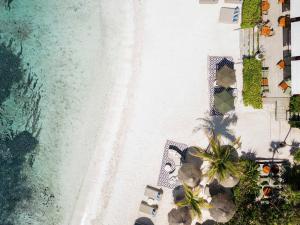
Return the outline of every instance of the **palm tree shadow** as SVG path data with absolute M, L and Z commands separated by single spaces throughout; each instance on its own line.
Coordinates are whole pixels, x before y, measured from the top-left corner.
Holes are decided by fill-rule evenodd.
M 300 143 L 298 141 L 294 140 L 293 140 L 290 146 L 291 147 L 290 152 L 291 156 L 292 155 L 300 148 Z
M 243 151 L 241 152 L 242 156 L 241 154 L 241 159 L 243 159 L 255 161 L 256 157 L 256 152 L 251 149 L 245 152 L 246 151 Z
M 279 148 L 283 147 L 281 146 L 282 142 L 280 141 L 271 141 L 269 151 L 273 153 L 272 156 L 272 161 L 274 158 L 276 153 L 279 153 Z
M 211 136 L 220 135 L 226 138 L 231 141 L 237 140 L 236 139 L 233 130 L 228 127 L 231 125 L 235 125 L 237 121 L 238 118 L 235 113 L 230 115 L 226 116 L 207 116 L 204 118 L 200 118 L 196 119 L 199 120 L 200 124 L 196 127 L 194 128 L 193 132 L 197 132 L 201 130 L 203 130 L 207 135 Z

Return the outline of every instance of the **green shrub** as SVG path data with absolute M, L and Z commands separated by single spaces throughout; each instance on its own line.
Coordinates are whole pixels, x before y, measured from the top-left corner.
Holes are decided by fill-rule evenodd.
M 262 72 L 262 65 L 261 61 L 257 60 L 254 58 L 247 58 L 243 60 L 243 99 L 244 105 L 248 106 L 252 106 L 252 107 L 257 109 L 262 108 L 261 86 Z
M 261 5 L 261 0 L 245 0 L 243 1 L 242 10 L 242 20 L 241 27 L 244 28 L 251 28 L 255 26 L 261 19 L 261 10 L 260 3 Z
M 295 162 L 300 163 L 300 148 L 298 149 L 297 149 L 293 155 L 294 159 L 294 161 L 297 161 Z
M 290 100 L 290 110 L 293 112 L 300 112 L 300 95 L 295 95 L 291 97 Z

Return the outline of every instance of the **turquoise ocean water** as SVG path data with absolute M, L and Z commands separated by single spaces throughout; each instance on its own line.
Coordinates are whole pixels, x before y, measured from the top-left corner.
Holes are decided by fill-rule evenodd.
M 95 149 L 95 145 L 104 117 L 109 96 L 119 71 L 118 62 L 122 60 L 122 47 L 127 48 L 122 43 L 122 30 L 127 17 L 122 18 L 121 6 L 118 10 L 111 1 L 79 0 L 50 1 L 46 0 L 0 0 L 0 225 L 6 225 L 41 224 L 46 225 L 68 224 L 79 191 L 90 159 Z M 104 6 L 108 8 L 106 13 L 101 12 Z M 117 65 L 112 65 L 112 59 Z M 115 15 L 120 15 L 118 20 Z

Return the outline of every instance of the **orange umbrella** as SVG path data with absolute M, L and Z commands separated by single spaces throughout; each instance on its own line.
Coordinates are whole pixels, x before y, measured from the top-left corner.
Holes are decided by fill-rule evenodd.
M 284 60 L 280 60 L 277 64 L 280 69 L 284 69 L 285 67 L 285 61 Z
M 286 17 L 280 17 L 279 20 L 279 26 L 281 27 L 285 27 L 286 25 Z
M 269 10 L 270 6 L 270 3 L 267 1 L 262 1 L 261 5 L 262 11 L 266 11 Z
M 285 0 L 278 0 L 278 3 L 284 4 L 285 2 Z
M 271 32 L 271 28 L 267 26 L 263 26 L 261 30 L 261 35 L 265 36 L 269 36 Z

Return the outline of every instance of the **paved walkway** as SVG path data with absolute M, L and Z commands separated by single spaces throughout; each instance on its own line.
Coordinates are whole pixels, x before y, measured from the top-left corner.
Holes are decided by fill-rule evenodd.
M 269 93 L 266 93 L 266 97 L 289 97 L 289 93 L 284 93 L 278 86 L 281 81 L 284 80 L 284 71 L 277 66 L 278 61 L 284 58 L 284 56 L 288 53 L 284 52 L 284 33 L 282 28 L 278 26 L 278 18 L 289 13 L 287 11 L 283 12 L 282 5 L 276 0 L 269 0 L 270 4 L 270 8 L 268 14 L 263 16 L 263 20 L 268 20 L 270 21 L 269 25 L 274 29 L 275 34 L 270 37 L 259 36 L 259 42 L 261 50 L 263 51 L 265 56 L 263 62 L 263 67 L 269 67 L 268 77 L 269 83 Z M 288 64 L 287 67 L 291 67 Z M 285 49 L 288 48 L 286 45 Z

